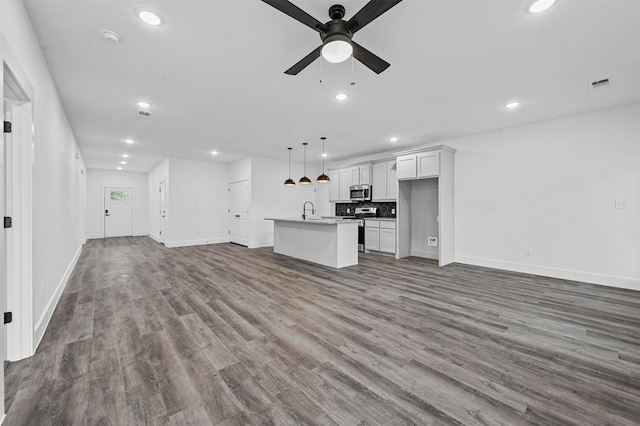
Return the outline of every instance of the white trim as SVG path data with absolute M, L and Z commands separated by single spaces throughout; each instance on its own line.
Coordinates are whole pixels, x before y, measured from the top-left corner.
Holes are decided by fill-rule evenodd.
M 64 290 L 74 268 L 79 258 L 84 246 L 80 245 L 59 283 L 46 308 L 36 324 L 34 331 L 34 354 L 43 336 L 50 321 L 54 311 Z
M 85 242 L 89 239 L 101 239 L 105 237 L 101 234 L 87 234 L 85 238 Z
M 229 243 L 229 238 L 211 238 L 213 239 L 199 240 L 191 240 L 171 242 L 165 240 L 164 245 L 170 248 L 189 246 L 204 245 L 210 244 Z
M 636 279 L 591 273 L 549 267 L 530 265 L 464 256 L 455 256 L 455 262 L 479 266 L 531 274 L 582 282 L 620 288 L 640 291 L 640 280 Z
M 149 233 L 145 235 L 147 236 L 159 243 L 163 243 L 159 236 L 152 233 Z
M 271 240 L 254 242 L 250 243 L 249 242 L 248 248 L 254 249 L 253 248 L 269 247 L 274 246 L 274 241 L 272 238 Z
M 150 233 L 142 231 L 144 232 L 134 232 L 133 235 L 134 237 L 145 236 L 150 235 L 148 234 Z
M 411 254 L 409 255 L 413 256 L 431 259 L 438 260 L 439 260 L 439 252 L 435 250 L 433 251 L 414 249 L 412 248 L 410 252 Z

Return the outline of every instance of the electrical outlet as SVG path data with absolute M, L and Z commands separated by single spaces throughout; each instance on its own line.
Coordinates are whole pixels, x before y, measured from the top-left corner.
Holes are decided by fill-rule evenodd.
M 525 256 L 533 256 L 533 249 L 529 248 L 525 248 Z
M 428 246 L 431 246 L 436 247 L 438 244 L 437 237 L 428 237 Z
M 627 201 L 625 200 L 616 200 L 615 203 L 615 209 L 628 209 L 629 207 L 629 205 Z

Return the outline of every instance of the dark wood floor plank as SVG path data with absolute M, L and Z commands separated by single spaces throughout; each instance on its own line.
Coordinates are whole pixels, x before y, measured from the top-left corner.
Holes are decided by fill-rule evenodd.
M 157 425 L 460 425 L 465 424 L 605 425 L 640 425 L 640 292 L 458 264 L 440 268 L 434 260 L 359 254 L 359 265 L 338 270 L 274 254 L 270 248 L 250 250 L 230 243 L 169 249 L 145 237 L 122 237 L 87 242 L 34 357 L 10 364 L 5 370 L 6 425 L 66 424 Z

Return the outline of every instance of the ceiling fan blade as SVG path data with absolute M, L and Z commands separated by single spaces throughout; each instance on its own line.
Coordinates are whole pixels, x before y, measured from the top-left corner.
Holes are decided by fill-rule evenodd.
M 321 55 L 321 51 L 323 46 L 321 45 L 313 51 L 306 56 L 301 60 L 286 71 L 285 70 L 285 74 L 292 75 L 296 75 L 305 68 L 317 59 Z
M 377 74 L 379 74 L 388 68 L 390 64 L 356 43 L 352 41 L 350 42 L 353 46 L 353 57 L 369 68 Z
M 285 0 L 262 0 L 262 1 L 284 13 L 307 26 L 322 34 L 326 32 L 325 25 L 289 1 Z
M 372 21 L 402 1 L 403 0 L 371 0 L 346 23 L 346 28 L 353 33 L 355 33 L 363 28 Z

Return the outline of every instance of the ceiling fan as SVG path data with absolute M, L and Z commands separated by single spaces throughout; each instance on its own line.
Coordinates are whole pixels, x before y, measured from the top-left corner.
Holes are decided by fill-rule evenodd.
M 327 61 L 334 63 L 342 62 L 352 56 L 373 71 L 378 75 L 391 65 L 352 40 L 353 35 L 374 20 L 403 0 L 371 0 L 348 21 L 343 20 L 345 9 L 342 5 L 337 4 L 330 7 L 329 14 L 331 20 L 324 24 L 287 0 L 261 0 L 298 21 L 318 32 L 322 40 L 322 44 L 285 72 L 285 74 L 296 75 L 322 55 Z

